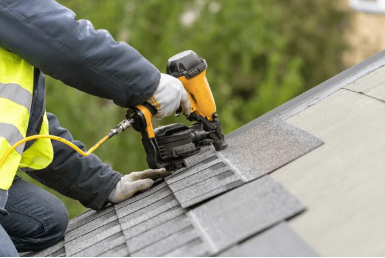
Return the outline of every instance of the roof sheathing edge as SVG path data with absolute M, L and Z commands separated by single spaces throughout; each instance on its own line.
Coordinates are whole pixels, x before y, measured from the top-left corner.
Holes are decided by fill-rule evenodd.
M 275 116 L 278 116 L 284 120 L 298 113 L 315 104 L 352 82 L 360 78 L 385 65 L 385 49 L 358 64 L 342 72 L 328 80 L 309 90 L 276 108 L 226 135 L 226 139 L 231 138 L 246 131 L 267 120 Z

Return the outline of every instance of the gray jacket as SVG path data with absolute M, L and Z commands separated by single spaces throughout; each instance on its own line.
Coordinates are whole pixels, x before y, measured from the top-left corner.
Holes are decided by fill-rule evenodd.
M 33 100 L 29 125 L 26 135 L 32 135 L 40 131 L 41 119 L 45 109 L 45 82 L 43 72 L 59 80 L 72 87 L 93 95 L 113 100 L 116 104 L 122 107 L 130 107 L 141 103 L 153 95 L 159 82 L 160 74 L 158 70 L 135 50 L 126 43 L 116 42 L 108 32 L 104 30 L 95 31 L 90 22 L 85 20 L 77 20 L 73 12 L 52 0 L 0 0 L 0 46 L 18 55 L 35 67 Z M 33 177 L 48 186 L 67 196 L 80 201 L 83 205 L 97 210 L 102 208 L 106 201 L 107 197 L 118 181 L 121 175 L 103 163 L 94 155 L 82 157 L 73 150 L 62 144 L 53 141 L 54 151 L 54 161 L 47 169 L 28 173 Z M 74 142 L 80 147 L 82 143 L 74 141 L 68 131 L 60 127 L 55 116 L 49 113 L 50 134 L 57 135 Z

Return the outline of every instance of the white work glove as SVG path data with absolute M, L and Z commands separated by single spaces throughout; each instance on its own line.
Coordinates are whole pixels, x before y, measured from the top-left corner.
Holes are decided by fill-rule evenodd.
M 183 114 L 187 117 L 190 113 L 190 103 L 189 98 L 182 84 L 179 80 L 172 76 L 162 73 L 158 87 L 156 91 L 152 97 L 147 100 L 147 102 L 157 109 L 157 114 L 153 117 L 157 119 L 162 119 L 165 117 L 170 115 L 174 112 L 181 106 Z
M 108 202 L 115 204 L 119 203 L 133 196 L 136 192 L 146 190 L 150 188 L 153 184 L 156 179 L 160 178 L 164 178 L 172 174 L 172 172 L 166 171 L 163 167 L 162 169 L 150 169 L 140 172 L 133 172 L 127 175 L 123 176 L 116 186 L 114 190 L 110 194 L 108 198 Z

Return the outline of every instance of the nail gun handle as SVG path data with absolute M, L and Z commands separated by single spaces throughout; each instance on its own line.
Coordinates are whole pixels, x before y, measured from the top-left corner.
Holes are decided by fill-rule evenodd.
M 150 111 L 151 115 L 152 116 L 156 115 L 158 111 L 157 110 L 156 108 L 147 102 L 145 102 L 140 105 L 143 106 Z
M 154 138 L 155 136 L 154 130 L 152 124 L 151 119 L 153 115 L 157 114 L 157 109 L 145 101 L 144 103 L 131 108 L 127 111 L 126 118 L 129 119 L 133 120 L 132 127 L 137 131 L 141 133 L 143 138 L 143 133 L 144 135 L 145 133 L 148 138 Z

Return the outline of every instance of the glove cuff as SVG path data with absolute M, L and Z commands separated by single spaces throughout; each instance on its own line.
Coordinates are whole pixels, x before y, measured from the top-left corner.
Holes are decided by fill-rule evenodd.
M 116 190 L 116 186 L 111 192 L 108 197 L 107 200 L 108 202 L 114 204 L 114 202 L 112 200 L 116 199 L 114 197 Z

